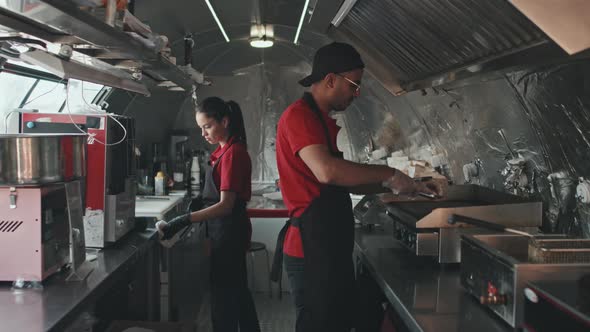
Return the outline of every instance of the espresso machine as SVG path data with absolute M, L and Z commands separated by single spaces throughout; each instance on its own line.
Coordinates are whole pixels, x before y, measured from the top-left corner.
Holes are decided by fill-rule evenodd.
M 42 281 L 68 263 L 76 269 L 86 261 L 83 224 L 81 189 L 85 174 L 86 135 L 0 135 L 0 281 Z
M 79 133 L 83 131 L 87 133 L 88 147 L 87 179 L 84 202 L 84 225 L 86 246 L 101 248 L 117 241 L 134 228 L 135 221 L 136 169 L 134 153 L 135 145 L 135 127 L 133 118 L 103 113 L 65 114 L 45 113 L 22 113 L 22 133 Z

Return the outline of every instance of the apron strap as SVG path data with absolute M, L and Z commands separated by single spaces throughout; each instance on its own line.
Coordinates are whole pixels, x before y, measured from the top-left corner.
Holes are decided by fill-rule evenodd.
M 332 145 L 332 141 L 330 138 L 329 131 L 326 123 L 325 122 L 320 109 L 319 108 L 313 97 L 310 92 L 305 92 L 302 98 L 309 106 L 319 119 L 323 127 L 326 139 L 326 143 L 330 152 L 334 157 L 339 155 L 334 149 Z
M 286 221 L 284 225 L 279 232 L 275 248 L 275 252 L 271 269 L 270 279 L 275 282 L 278 282 L 281 278 L 282 274 L 283 260 L 283 254 L 284 240 L 288 229 L 290 225 L 299 228 L 301 224 L 300 218 L 291 218 Z

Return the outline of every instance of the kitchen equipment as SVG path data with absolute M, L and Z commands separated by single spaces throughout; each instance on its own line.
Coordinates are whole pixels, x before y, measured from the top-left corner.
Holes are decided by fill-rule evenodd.
M 552 238 L 536 238 L 535 235 L 509 228 L 504 226 L 473 218 L 457 215 L 451 215 L 449 218 L 449 224 L 455 224 L 459 222 L 465 223 L 502 232 L 505 231 L 515 234 L 530 237 L 528 249 L 528 256 L 530 261 L 536 263 L 590 263 L 590 239 L 582 239 L 570 238 L 566 239 L 560 238 L 556 239 Z
M 33 187 L 0 187 L 0 280 L 5 281 L 23 280 L 28 281 L 41 281 L 57 271 L 63 266 L 71 261 L 70 250 L 70 224 L 81 224 L 81 214 L 72 212 L 75 208 L 69 203 L 64 182 Z M 81 230 L 73 228 L 74 233 L 80 233 Z
M 452 214 L 448 219 L 448 223 L 451 225 L 454 225 L 458 223 L 466 223 L 471 225 L 485 228 L 501 232 L 505 231 L 511 233 L 526 236 L 533 237 L 533 235 L 526 232 L 521 231 L 504 226 L 505 225 L 496 224 L 485 221 L 456 214 Z
M 524 311 L 524 325 L 525 331 L 547 332 L 552 331 L 562 331 L 575 332 L 590 331 L 590 274 L 583 276 L 575 281 L 550 281 L 534 282 L 528 283 L 524 291 L 525 298 Z
M 353 214 L 357 222 L 365 226 L 382 225 L 386 223 L 391 224 L 391 220 L 386 214 L 385 208 L 378 195 L 371 194 L 369 195 L 365 195 L 353 208 Z
M 87 174 L 84 203 L 84 226 L 86 246 L 101 248 L 117 241 L 134 227 L 135 195 L 136 190 L 135 161 L 135 134 L 134 119 L 127 117 L 96 112 L 90 113 L 63 114 L 59 113 L 22 113 L 22 129 L 23 133 L 80 133 L 80 129 L 87 132 Z
M 76 134 L 20 134 L 0 135 L 0 185 L 36 185 L 77 179 L 86 176 L 86 135 Z
M 565 240 L 561 239 L 544 239 L 534 238 L 529 243 L 529 259 L 535 263 L 590 263 L 590 239 L 569 239 Z
M 461 245 L 462 258 L 461 271 L 461 284 L 466 291 L 477 298 L 482 305 L 487 307 L 502 319 L 512 326 L 517 327 L 521 325 L 523 321 L 524 296 L 523 291 L 527 282 L 533 282 L 545 280 L 557 280 L 574 281 L 584 274 L 590 273 L 590 263 L 534 263 L 529 255 L 529 247 L 534 240 L 552 239 L 556 241 L 570 241 L 563 235 L 536 235 L 534 239 L 526 236 L 502 233 L 504 234 L 491 234 L 463 235 Z
M 455 185 L 448 187 L 448 193 L 444 198 L 436 199 L 429 199 L 418 197 L 411 198 L 386 194 L 379 196 L 387 212 L 394 222 L 394 237 L 400 241 L 407 248 L 419 256 L 430 256 L 435 258 L 441 263 L 457 263 L 461 261 L 460 240 L 462 234 L 490 233 L 485 229 L 464 225 L 452 225 L 448 223 L 448 219 L 453 213 L 473 218 L 484 219 L 497 224 L 516 228 L 521 231 L 536 232 L 542 221 L 542 203 L 528 200 L 524 198 L 475 185 Z

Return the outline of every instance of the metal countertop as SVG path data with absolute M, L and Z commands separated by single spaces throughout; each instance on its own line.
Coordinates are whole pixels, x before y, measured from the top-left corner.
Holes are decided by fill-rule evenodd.
M 66 282 L 65 279 L 68 273 L 60 272 L 50 277 L 43 282 L 44 289 L 40 291 L 34 290 L 12 291 L 10 282 L 0 282 L 0 331 L 20 331 L 33 332 L 40 331 L 61 330 L 80 313 L 84 306 L 103 294 L 126 273 L 130 265 L 154 246 L 157 242 L 154 229 L 141 232 L 132 232 L 111 247 L 98 251 L 96 260 L 89 263 L 95 268 L 84 281 L 77 281 Z
M 355 255 L 369 271 L 407 327 L 412 331 L 426 332 L 443 331 L 447 332 L 458 331 L 497 332 L 514 331 L 511 327 L 496 317 L 462 289 L 460 283 L 460 269 L 458 265 L 446 266 L 440 265 L 431 258 L 414 256 L 395 239 L 391 231 L 386 231 L 381 227 L 377 227 L 372 230 L 361 228 L 356 230 L 355 241 Z

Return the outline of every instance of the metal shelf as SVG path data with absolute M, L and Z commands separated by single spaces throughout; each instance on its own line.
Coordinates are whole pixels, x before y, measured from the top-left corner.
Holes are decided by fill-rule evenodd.
M 25 0 L 18 4 L 0 6 L 0 24 L 15 30 L 26 33 L 51 42 L 66 42 L 74 47 L 76 51 L 89 55 L 108 63 L 118 63 L 131 60 L 137 63 L 137 67 L 141 67 L 150 77 L 159 76 L 173 82 L 187 91 L 191 90 L 193 82 L 188 75 L 175 65 L 151 48 L 122 31 L 110 26 L 87 12 L 80 10 L 75 3 L 68 0 L 42 0 L 38 3 L 27 5 Z

